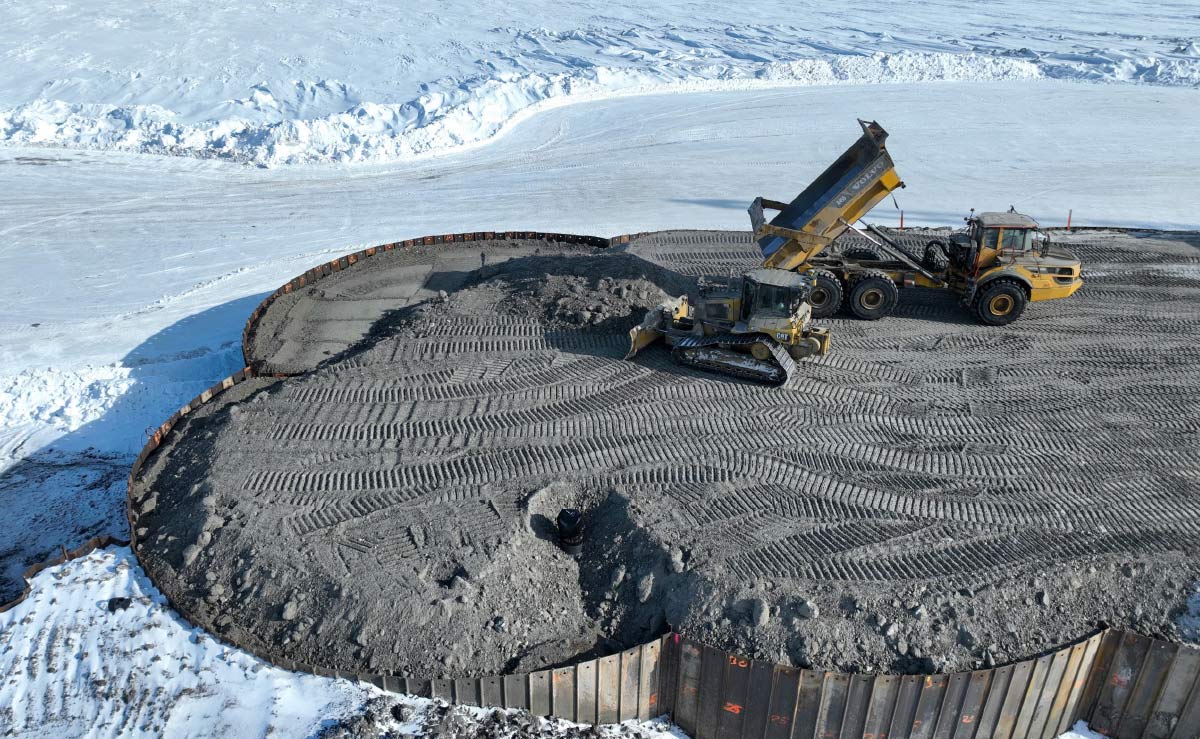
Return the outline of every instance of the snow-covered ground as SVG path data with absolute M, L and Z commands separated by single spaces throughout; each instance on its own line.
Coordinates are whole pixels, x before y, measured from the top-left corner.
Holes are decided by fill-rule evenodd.
M 668 90 L 711 90 L 769 86 L 976 80 L 1050 79 L 1185 86 L 1200 85 L 1200 20 L 1189 0 L 1148 4 L 1117 0 L 1064 7 L 1041 1 L 982 4 L 961 0 L 882 6 L 868 2 L 760 0 L 750 5 L 709 2 L 547 2 L 536 0 L 483 4 L 462 0 L 399 6 L 381 2 L 226 3 L 194 0 L 148 5 L 109 0 L 6 4 L 2 52 L 6 73 L 0 81 L 0 141 L 231 157 L 257 163 L 387 161 L 479 143 L 530 112 L 572 100 Z
M 745 206 L 756 194 L 789 199 L 856 137 L 855 116 L 880 119 L 907 187 L 896 196 L 909 224 L 955 224 L 968 208 L 1017 208 L 1056 226 L 1073 210 L 1075 223 L 1198 229 L 1200 130 L 1190 124 L 1200 109 L 1200 13 L 1192 2 L 1145 4 L 1114 0 L 1062 10 L 1053 3 L 902 2 L 898 4 L 790 3 L 556 3 L 528 0 L 490 6 L 450 0 L 433 8 L 395 8 L 376 2 L 218 4 L 188 0 L 159 4 L 66 0 L 50 4 L 0 3 L 0 295 L 0 543 L 0 599 L 14 595 L 26 565 L 102 532 L 124 537 L 124 477 L 147 432 L 199 391 L 241 367 L 240 332 L 246 316 L 265 294 L 306 268 L 362 246 L 432 233 L 512 228 L 604 235 L 669 227 L 746 228 Z M 358 712 L 372 692 L 349 684 L 285 675 L 194 632 L 168 611 L 126 550 L 112 549 L 43 573 L 35 582 L 35 597 L 0 618 L 0 731 L 13 722 L 26 734 L 116 736 L 123 720 L 136 727 L 191 717 L 178 731 L 206 734 L 206 720 L 235 722 L 249 734 L 312 735 L 322 720 Z M 143 700 L 140 715 L 122 711 L 112 684 Z M 134 597 L 135 606 L 112 615 L 103 607 L 114 594 Z M 888 202 L 871 219 L 895 225 L 899 214 Z M 40 733 L 42 718 L 66 721 Z
M 451 713 L 435 701 L 388 695 L 369 685 L 286 672 L 222 644 L 168 610 L 163 596 L 145 576 L 128 548 L 115 546 L 43 571 L 25 602 L 0 616 L 0 735 L 57 737 L 305 737 L 334 734 L 333 729 L 357 720 L 396 736 L 422 734 L 450 725 L 493 730 L 485 735 L 504 737 L 503 729 L 531 724 L 522 736 L 563 737 L 573 725 L 566 722 L 523 718 L 514 712 L 456 709 Z M 619 729 L 626 736 L 640 732 L 645 739 L 668 739 L 676 736 L 666 724 L 630 722 Z

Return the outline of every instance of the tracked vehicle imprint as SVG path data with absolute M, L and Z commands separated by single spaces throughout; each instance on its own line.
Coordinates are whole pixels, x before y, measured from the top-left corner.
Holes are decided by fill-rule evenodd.
M 186 417 L 134 484 L 139 536 L 139 553 L 153 579 L 191 619 L 237 644 L 325 668 L 447 677 L 543 668 L 645 642 L 669 626 L 723 649 L 764 659 L 833 669 L 905 671 L 956 670 L 1023 658 L 1088 633 L 1096 619 L 1168 635 L 1197 575 L 1200 377 L 1186 369 L 1200 359 L 1200 342 L 1179 342 L 1178 327 L 1200 325 L 1200 287 L 1163 284 L 1137 264 L 1190 264 L 1200 240 L 1060 235 L 1094 269 L 1131 274 L 1127 301 L 1081 292 L 1070 300 L 1032 303 L 1019 323 L 995 328 L 965 320 L 943 291 L 907 290 L 904 300 L 921 310 L 858 330 L 860 320 L 827 318 L 838 352 L 797 361 L 793 376 L 774 387 L 699 371 L 673 359 L 671 347 L 645 345 L 632 362 L 623 360 L 629 330 L 674 295 L 700 303 L 695 280 L 674 267 L 698 262 L 737 268 L 757 252 L 750 233 L 665 232 L 605 251 L 539 241 L 489 244 L 486 266 L 468 244 L 380 256 L 276 300 L 250 340 L 263 366 L 305 366 L 304 376 L 245 381 Z M 447 275 L 434 271 L 411 299 L 386 309 L 368 286 L 400 281 L 437 249 Z M 563 509 L 581 510 L 586 534 L 578 560 L 560 547 L 554 520 Z M 363 322 L 322 316 L 333 294 L 360 296 Z M 1141 323 L 1135 348 L 1121 320 L 1094 321 L 1096 314 L 1165 317 Z M 945 232 L 887 232 L 909 250 Z M 718 344 L 748 340 L 715 334 Z

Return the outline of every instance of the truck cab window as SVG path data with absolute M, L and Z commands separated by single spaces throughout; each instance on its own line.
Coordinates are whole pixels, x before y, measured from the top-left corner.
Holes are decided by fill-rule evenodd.
M 1005 229 L 1003 234 L 1002 243 L 1002 250 L 1006 252 L 1022 252 L 1028 249 L 1028 241 L 1032 231 L 1025 229 Z

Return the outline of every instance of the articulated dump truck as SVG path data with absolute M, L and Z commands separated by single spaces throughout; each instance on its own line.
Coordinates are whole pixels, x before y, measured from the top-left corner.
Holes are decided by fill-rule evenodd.
M 698 301 L 693 305 L 685 295 L 650 310 L 641 324 L 630 331 L 629 359 L 661 337 L 672 347 L 672 355 L 679 363 L 766 383 L 781 384 L 796 371 L 795 360 L 829 352 L 830 331 L 812 326 L 811 319 L 832 316 L 844 307 L 857 318 L 875 320 L 891 313 L 898 301 L 898 288 L 914 286 L 952 290 L 961 296 L 963 304 L 985 324 L 1004 325 L 1018 318 L 1028 302 L 1068 297 L 1081 287 L 1079 259 L 1051 244 L 1034 220 L 1016 212 L 971 214 L 965 229 L 928 243 L 920 260 L 904 251 L 892 238 L 876 227 L 854 225 L 885 197 L 904 185 L 885 146 L 887 132 L 876 122 L 859 121 L 863 135 L 789 204 L 757 197 L 749 208 L 755 239 L 762 255 L 762 267 L 733 279 L 701 277 Z M 848 231 L 864 238 L 869 245 L 837 250 L 834 242 Z M 768 223 L 765 211 L 778 212 Z
M 757 198 L 748 209 L 765 268 L 802 272 L 815 278 L 809 299 L 814 319 L 831 316 L 843 308 L 860 319 L 875 320 L 890 314 L 898 303 L 899 287 L 921 287 L 953 290 L 966 308 L 987 325 L 1004 325 L 1017 319 L 1029 302 L 1069 297 L 1082 286 L 1079 259 L 1052 244 L 1033 219 L 1012 210 L 967 216 L 967 227 L 943 239 L 930 240 L 920 259 L 904 251 L 890 236 L 874 226 L 855 227 L 856 222 L 896 188 L 904 187 L 885 145 L 887 134 L 878 123 L 859 121 L 864 135 L 789 204 Z M 834 242 L 848 231 L 865 239 L 869 244 L 838 250 Z M 768 223 L 763 211 L 778 211 Z

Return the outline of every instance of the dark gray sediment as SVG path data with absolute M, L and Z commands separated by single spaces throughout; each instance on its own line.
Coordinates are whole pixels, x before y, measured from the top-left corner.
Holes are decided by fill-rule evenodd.
M 745 233 L 675 232 L 645 236 L 626 248 L 606 251 L 529 241 L 416 248 L 379 255 L 275 302 L 252 337 L 255 354 L 293 378 L 244 382 L 186 418 L 139 480 L 141 557 L 154 580 L 192 620 L 232 641 L 281 657 L 336 669 L 448 677 L 543 668 L 642 642 L 670 627 L 718 647 L 776 661 L 846 670 L 947 671 L 1027 657 L 1084 635 L 1103 622 L 1168 637 L 1200 570 L 1200 419 L 1200 236 L 1092 234 L 1069 237 L 1085 265 L 1086 287 L 1071 300 L 1032 304 L 1019 322 L 1001 329 L 976 325 L 943 293 L 905 289 L 897 315 L 875 323 L 832 318 L 833 352 L 778 390 L 678 368 L 660 348 L 623 362 L 627 330 L 651 304 L 694 287 L 695 276 L 753 268 L 756 254 Z M 584 509 L 589 538 L 578 561 L 557 548 L 551 521 L 561 507 Z

